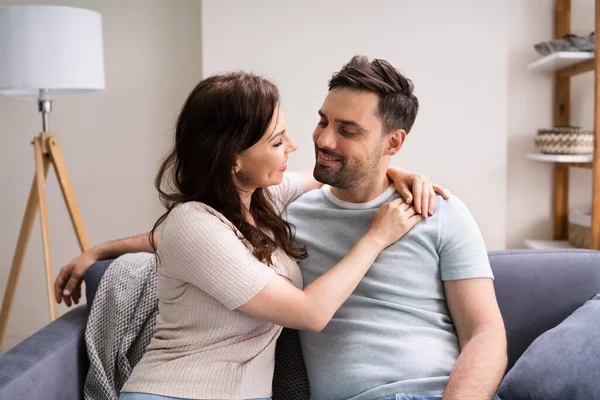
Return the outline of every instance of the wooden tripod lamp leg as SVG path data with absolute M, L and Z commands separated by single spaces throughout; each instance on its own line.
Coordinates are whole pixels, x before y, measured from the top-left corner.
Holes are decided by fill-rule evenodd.
M 53 275 L 48 224 L 48 219 L 47 204 L 45 186 L 45 179 L 43 166 L 44 162 L 44 157 L 41 140 L 38 136 L 34 140 L 36 172 L 36 180 L 40 211 L 40 221 L 42 233 L 43 248 L 46 274 L 46 280 L 50 318 L 53 322 L 57 317 L 57 308 L 53 293 L 53 283 L 54 275 Z
M 31 187 L 26 208 L 23 219 L 12 263 L 10 274 L 8 280 L 0 313 L 0 348 L 4 338 L 11 309 L 16 291 L 17 285 L 31 234 L 35 220 L 36 215 L 39 202 L 37 188 L 37 176 L 35 174 Z M 44 177 L 46 177 L 49 167 L 49 162 L 47 158 L 43 158 L 43 169 Z
M 64 160 L 56 135 L 52 133 L 44 132 L 38 137 L 33 139 L 36 171 L 32 184 L 26 209 L 22 224 L 0 313 L 0 345 L 1 347 L 5 333 L 28 243 L 33 227 L 38 206 L 40 210 L 40 222 L 42 234 L 46 280 L 50 318 L 53 322 L 57 317 L 57 307 L 54 295 L 54 289 L 53 285 L 54 277 L 52 266 L 45 182 L 50 162 L 54 165 L 59 182 L 76 234 L 82 252 L 86 251 L 90 246 Z
M 47 146 L 51 155 L 53 164 L 54 165 L 59 182 L 71 219 L 82 253 L 90 248 L 88 239 L 80 212 L 68 173 L 67 169 L 59 143 L 58 139 L 55 134 L 48 135 Z

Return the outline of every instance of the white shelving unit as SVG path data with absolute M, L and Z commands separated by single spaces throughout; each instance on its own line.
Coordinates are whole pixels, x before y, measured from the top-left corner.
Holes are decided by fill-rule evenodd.
M 535 153 L 527 154 L 527 158 L 531 160 L 547 162 L 562 163 L 589 163 L 593 161 L 593 155 L 558 155 Z
M 556 52 L 530 63 L 527 67 L 527 69 L 541 71 L 556 71 L 582 62 L 594 58 L 594 53 L 582 52 Z
M 530 249 L 575 249 L 575 247 L 565 240 L 525 240 L 525 246 Z
M 538 154 L 528 154 L 527 159 L 548 163 L 554 170 L 553 178 L 552 205 L 553 228 L 551 237 L 555 240 L 526 240 L 525 245 L 530 248 L 539 249 L 574 248 L 567 240 L 569 231 L 569 218 L 573 212 L 569 207 L 569 177 L 571 168 L 584 168 L 592 170 L 592 196 L 591 213 L 585 220 L 591 220 L 590 249 L 600 250 L 600 144 L 600 85 L 600 36 L 596 35 L 594 45 L 594 52 L 558 52 L 540 58 L 526 66 L 529 70 L 551 74 L 554 78 L 553 109 L 553 126 L 571 126 L 571 79 L 585 73 L 593 73 L 594 83 L 589 89 L 594 92 L 594 138 L 596 145 L 592 154 L 588 156 L 573 156 Z M 554 37 L 561 38 L 571 33 L 571 0 L 555 0 Z M 600 33 L 600 0 L 594 0 L 595 6 L 594 18 L 595 32 Z

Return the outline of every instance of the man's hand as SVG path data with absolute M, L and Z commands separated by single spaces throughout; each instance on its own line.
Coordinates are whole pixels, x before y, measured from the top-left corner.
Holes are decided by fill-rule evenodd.
M 415 210 L 425 218 L 434 214 L 435 204 L 436 193 L 442 195 L 444 199 L 448 200 L 448 195 L 442 187 L 431 182 L 430 178 L 424 175 L 397 168 L 390 167 L 387 172 L 388 177 L 393 181 L 396 189 L 405 200 L 407 204 L 412 204 L 414 199 L 414 204 Z
M 72 260 L 66 265 L 62 267 L 55 281 L 54 288 L 56 301 L 59 303 L 64 299 L 66 305 L 70 307 L 73 303 L 78 304 L 81 297 L 81 285 L 85 271 L 94 263 L 98 260 L 98 256 L 93 247 L 76 258 Z

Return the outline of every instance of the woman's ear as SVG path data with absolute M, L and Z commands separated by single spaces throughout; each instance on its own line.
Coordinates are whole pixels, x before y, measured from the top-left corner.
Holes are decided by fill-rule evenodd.
M 392 156 L 398 153 L 402 146 L 406 138 L 406 131 L 402 129 L 398 129 L 388 134 L 387 143 L 385 154 Z
M 238 174 L 242 168 L 242 164 L 240 158 L 238 157 L 236 157 L 234 165 L 234 174 Z

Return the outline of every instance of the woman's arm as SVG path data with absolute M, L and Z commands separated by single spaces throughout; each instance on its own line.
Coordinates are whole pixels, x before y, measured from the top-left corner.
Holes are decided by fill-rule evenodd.
M 379 240 L 368 234 L 361 238 L 345 257 L 329 271 L 317 279 L 303 290 L 297 289 L 284 278 L 275 273 L 265 288 L 238 309 L 257 318 L 290 328 L 318 332 L 324 328 L 337 310 L 350 295 L 364 276 L 378 255 L 384 249 Z
M 307 192 L 312 190 L 322 188 L 323 184 L 315 179 L 313 174 L 313 170 L 312 169 L 308 169 L 303 171 L 298 172 L 298 173 L 302 178 L 304 185 L 304 192 Z
M 448 199 L 448 195 L 442 187 L 431 182 L 430 178 L 425 175 L 394 167 L 389 167 L 387 173 L 388 177 L 394 184 L 396 189 L 409 204 L 412 204 L 414 197 L 414 207 L 423 217 L 432 216 L 435 208 L 435 201 L 436 193 L 442 195 L 444 199 Z M 302 179 L 305 192 L 320 188 L 324 185 L 313 177 L 313 170 L 310 169 L 298 172 Z
M 283 278 L 275 274 L 263 289 L 238 309 L 258 318 L 291 328 L 312 331 L 321 331 L 354 290 L 381 251 L 399 239 L 423 218 L 415 210 L 400 198 L 385 205 L 376 212 L 369 230 L 340 262 L 301 291 L 296 288 Z
M 153 252 L 149 239 L 149 233 L 144 233 L 139 235 L 108 242 L 102 243 L 91 248 L 62 267 L 55 281 L 54 288 L 56 301 L 60 304 L 63 299 L 67 306 L 78 303 L 81 296 L 80 288 L 85 272 L 91 265 L 100 260 L 116 258 L 126 253 L 145 252 Z M 323 184 L 315 180 L 312 174 L 312 170 L 306 170 L 298 173 L 304 186 L 304 192 L 320 188 Z M 159 243 L 159 233 L 155 231 L 154 238 L 154 242 L 157 247 Z M 287 190 L 285 194 L 289 196 L 291 190 Z M 288 204 L 280 204 L 281 209 Z
M 153 252 L 149 239 L 149 233 L 139 235 L 113 241 L 102 243 L 91 248 L 62 267 L 55 281 L 54 288 L 56 301 L 60 304 L 63 299 L 68 307 L 73 303 L 78 304 L 81 294 L 81 285 L 85 272 L 91 265 L 100 260 L 116 258 L 126 253 L 147 252 Z M 154 232 L 154 244 L 158 247 L 159 233 Z

